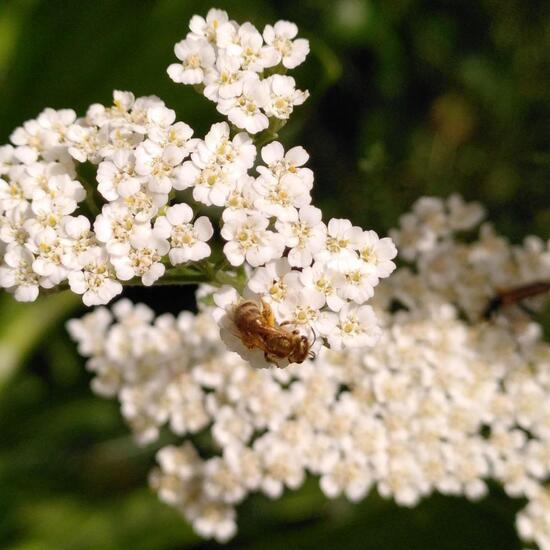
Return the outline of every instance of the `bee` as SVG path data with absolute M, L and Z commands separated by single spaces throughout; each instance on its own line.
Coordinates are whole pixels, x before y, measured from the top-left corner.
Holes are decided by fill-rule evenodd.
M 499 291 L 496 296 L 491 299 L 484 312 L 483 316 L 485 319 L 489 319 L 499 310 L 506 307 L 517 304 L 521 304 L 522 300 L 542 294 L 550 291 L 550 282 L 546 281 L 540 281 L 506 290 Z
M 256 348 L 263 351 L 266 361 L 278 365 L 277 360 L 287 359 L 290 363 L 302 363 L 308 358 L 314 359 L 315 355 L 311 350 L 311 345 L 307 337 L 295 329 L 286 328 L 292 322 L 277 323 L 271 308 L 267 303 L 262 300 L 260 305 L 254 301 L 248 299 L 236 306 L 233 313 L 233 321 L 238 331 L 237 335 L 248 349 Z

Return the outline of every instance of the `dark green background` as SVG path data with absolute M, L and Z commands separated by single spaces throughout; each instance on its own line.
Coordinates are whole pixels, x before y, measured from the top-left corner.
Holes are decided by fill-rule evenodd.
M 301 87 L 311 90 L 312 98 L 299 109 L 281 136 L 286 145 L 302 144 L 308 149 L 316 175 L 315 200 L 328 216 L 345 216 L 362 225 L 385 233 L 421 194 L 447 195 L 455 191 L 484 202 L 497 228 L 516 241 L 531 232 L 547 238 L 550 232 L 549 151 L 550 2 L 522 0 L 420 0 L 250 1 L 216 2 L 238 21 L 250 20 L 259 27 L 282 18 L 294 20 L 313 46 L 309 61 L 294 73 Z M 116 403 L 93 396 L 88 388 L 89 376 L 63 330 L 63 320 L 82 311 L 71 295 L 59 295 L 32 306 L 15 305 L 9 296 L 0 295 L 0 547 L 22 550 L 207 548 L 173 510 L 163 506 L 145 487 L 146 474 L 153 461 L 154 449 L 137 449 L 120 419 Z M 179 0 L 0 0 L 0 143 L 6 142 L 12 129 L 47 106 L 76 108 L 81 114 L 90 102 L 109 102 L 113 88 L 160 96 L 200 135 L 219 117 L 213 105 L 189 88 L 172 84 L 164 70 L 174 59 L 172 45 L 184 36 L 190 15 L 208 11 L 209 3 Z M 513 515 L 523 503 L 510 501 L 494 488 L 490 497 L 475 506 L 459 499 L 432 498 L 413 510 L 400 509 L 374 496 L 358 506 L 324 500 L 312 480 L 304 489 L 275 502 L 255 496 L 239 508 L 240 535 L 229 546 L 243 548 L 496 549 L 521 548 L 513 529 Z M 193 302 L 189 292 L 137 289 L 129 297 L 151 303 L 157 311 L 177 311 Z

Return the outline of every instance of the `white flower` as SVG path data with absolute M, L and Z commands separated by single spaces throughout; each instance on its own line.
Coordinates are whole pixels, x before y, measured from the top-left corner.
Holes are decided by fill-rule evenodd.
M 207 461 L 204 466 L 204 490 L 207 496 L 214 501 L 223 502 L 229 504 L 235 504 L 243 500 L 248 491 L 240 480 L 238 472 L 233 471 L 229 464 L 223 458 L 215 457 Z
M 155 193 L 169 193 L 174 185 L 174 181 L 178 174 L 173 169 L 181 164 L 185 156 L 181 149 L 173 145 L 168 145 L 164 147 L 151 140 L 147 140 L 138 146 L 135 153 L 135 170 L 138 175 L 145 176 L 149 190 Z
M 124 281 L 132 279 L 134 277 L 141 277 L 142 283 L 146 286 L 150 286 L 157 280 L 164 275 L 165 267 L 162 263 L 162 257 L 168 253 L 169 249 L 168 241 L 155 234 L 151 229 L 140 233 L 130 239 L 131 247 L 126 255 L 111 258 L 111 262 L 115 269 L 117 278 Z
M 107 256 L 103 250 L 96 248 L 86 264 L 81 271 L 73 271 L 68 274 L 68 279 L 71 290 L 77 294 L 81 294 L 84 304 L 88 306 L 107 304 L 112 298 L 122 292 L 122 285 L 115 278 L 114 273 Z
M 96 127 L 86 127 L 81 124 L 75 123 L 68 128 L 66 136 L 69 154 L 77 161 L 82 163 L 88 161 L 96 163 L 100 160 L 99 151 L 105 146 L 107 139 L 107 135 L 105 131 L 101 131 Z
M 254 189 L 255 178 L 246 174 L 242 174 L 237 180 L 232 190 L 228 196 L 225 203 L 225 210 L 231 211 L 242 210 L 246 211 L 254 209 L 254 203 L 258 196 L 257 192 Z
M 380 337 L 380 329 L 377 323 L 377 319 L 372 307 L 365 305 L 360 306 L 354 305 L 348 303 L 343 306 L 338 313 L 327 313 L 318 321 L 317 325 L 320 331 L 327 339 L 331 348 L 337 350 L 343 347 L 353 347 L 374 346 Z
M 44 182 L 42 188 L 36 188 L 32 194 L 32 201 L 33 207 L 39 203 L 48 204 L 55 203 L 56 207 L 65 214 L 69 214 L 75 211 L 79 202 L 83 201 L 86 196 L 86 192 L 81 183 L 73 179 L 67 174 L 61 174 L 57 175 L 53 175 Z
M 357 239 L 356 244 L 359 255 L 362 260 L 369 265 L 374 267 L 377 278 L 387 278 L 395 269 L 395 264 L 392 260 L 397 256 L 397 250 L 392 240 L 388 237 L 380 239 L 375 231 L 366 231 Z
M 190 480 L 200 472 L 202 468 L 202 462 L 196 450 L 189 441 L 179 447 L 171 446 L 164 447 L 158 451 L 156 458 L 162 469 L 165 473 L 177 475 L 180 480 L 185 481 Z
M 149 109 L 160 106 L 164 106 L 164 102 L 155 96 L 146 96 L 137 98 L 130 92 L 115 90 L 113 93 L 113 106 L 107 108 L 99 104 L 92 105 L 88 110 L 86 116 L 85 123 L 91 126 L 96 126 L 107 131 L 110 128 L 123 128 L 125 133 L 129 131 L 142 135 L 146 134 L 151 121 L 148 116 Z
M 218 30 L 223 24 L 228 22 L 228 15 L 225 11 L 213 8 L 208 11 L 206 18 L 195 14 L 190 20 L 189 27 L 193 33 L 192 36 L 205 38 L 210 42 L 215 43 L 217 39 L 217 34 Z
M 64 266 L 72 270 L 80 270 L 88 261 L 90 254 L 93 254 L 93 250 L 98 244 L 92 231 L 89 220 L 85 216 L 81 215 L 76 217 L 67 216 L 62 222 L 63 232 L 65 236 L 63 240 L 64 241 L 63 254 L 61 259 Z
M 103 159 L 111 159 L 117 153 L 124 151 L 133 151 L 137 145 L 143 141 L 144 137 L 143 133 L 134 131 L 134 126 L 126 123 L 123 125 L 104 126 L 102 136 L 104 140 L 99 149 L 96 163 Z M 142 128 L 143 132 L 146 129 Z
M 292 270 L 286 258 L 282 258 L 270 262 L 263 267 L 256 269 L 249 279 L 247 287 L 253 292 L 261 296 L 266 302 L 281 302 L 286 298 L 288 291 L 297 290 L 301 287 L 299 280 L 300 272 Z
M 296 208 L 300 208 L 308 205 L 311 201 L 310 188 L 304 186 L 303 181 L 297 176 L 290 174 L 286 174 L 279 178 L 272 176 L 259 176 L 254 185 L 255 190 L 259 196 L 254 203 L 254 206 L 261 212 L 274 217 L 281 221 L 289 221 L 297 218 L 297 214 Z
M 109 108 L 97 103 L 93 104 L 88 108 L 84 122 L 91 126 L 95 125 L 101 127 L 113 121 L 117 122 L 128 120 L 129 113 L 135 103 L 136 99 L 133 93 L 128 91 L 113 90 L 113 106 Z
M 324 248 L 326 236 L 326 227 L 322 221 L 322 215 L 321 210 L 311 205 L 303 206 L 291 219 L 285 221 L 277 220 L 275 224 L 276 229 L 285 239 L 285 245 L 290 248 L 288 255 L 288 263 L 294 267 L 300 267 L 304 268 L 310 266 L 313 260 L 313 255 Z
M 202 216 L 198 218 L 192 223 L 193 212 L 187 204 L 181 203 L 168 208 L 163 216 L 156 218 L 154 229 L 154 234 L 164 239 L 168 239 L 170 244 L 169 258 L 172 266 L 191 261 L 198 261 L 209 256 L 211 252 L 210 247 L 206 242 L 213 236 L 213 227 L 208 217 Z
M 305 267 L 300 274 L 300 280 L 304 287 L 314 290 L 322 295 L 328 307 L 333 311 L 339 311 L 346 301 L 338 295 L 338 291 L 344 283 L 344 275 L 337 271 L 331 269 L 321 262 L 316 262 L 310 267 Z
M 287 175 L 291 175 L 299 178 L 303 183 L 303 188 L 310 190 L 313 184 L 313 172 L 308 168 L 303 167 L 310 157 L 303 147 L 299 146 L 291 148 L 285 153 L 284 149 L 281 143 L 274 141 L 262 148 L 261 153 L 262 160 L 265 162 L 267 166 L 259 166 L 257 169 L 260 174 L 268 179 L 274 177 L 279 179 Z
M 215 66 L 208 71 L 204 78 L 205 89 L 204 90 L 204 96 L 210 100 L 217 103 L 222 98 L 229 98 L 234 97 L 239 94 L 242 85 L 241 80 L 246 73 L 243 73 L 240 68 L 241 64 L 239 57 L 229 55 L 219 52 L 216 61 Z
M 147 130 L 149 136 L 152 130 L 166 130 L 172 126 L 176 119 L 176 114 L 174 110 L 168 108 L 162 103 L 152 106 L 147 109 L 146 114 L 147 120 L 150 125 Z
M 534 495 L 530 496 L 527 506 L 518 514 L 516 521 L 516 526 L 521 538 L 527 541 L 534 541 L 540 548 L 544 550 L 550 546 L 550 497 L 548 487 L 538 490 Z
M 262 477 L 262 470 L 259 456 L 250 448 L 242 444 L 230 442 L 224 448 L 224 458 L 232 470 L 238 474 L 241 484 L 250 491 L 258 490 Z
M 234 287 L 201 286 L 199 313 L 154 317 L 150 309 L 124 301 L 116 306 L 114 319 L 88 318 L 71 331 L 90 358 L 87 365 L 94 375 L 93 389 L 100 394 L 118 395 L 123 415 L 141 443 L 156 440 L 164 423 L 177 436 L 208 429 L 216 445 L 201 458 L 195 450 L 168 448 L 158 455 L 160 467 L 151 474 L 151 483 L 162 500 L 178 508 L 203 536 L 230 536 L 236 531 L 233 505 L 242 501 L 250 492 L 260 490 L 275 499 L 287 488 L 298 488 L 307 474 L 317 474 L 322 491 L 331 499 L 341 494 L 354 501 L 364 498 L 372 487 L 401 506 L 413 506 L 433 491 L 475 499 L 485 495 L 489 478 L 503 485 L 508 494 L 529 499 L 528 507 L 517 517 L 519 535 L 543 546 L 550 530 L 544 520 L 550 507 L 544 487 L 550 453 L 549 407 L 548 403 L 550 352 L 539 325 L 516 308 L 500 308 L 494 321 L 479 320 L 479 311 L 496 292 L 495 284 L 537 280 L 549 272 L 547 245 L 533 237 L 514 247 L 491 229 L 482 229 L 478 240 L 458 242 L 449 221 L 450 206 L 427 201 L 415 215 L 415 229 L 433 234 L 432 249 L 410 248 L 417 262 L 378 285 L 371 306 L 362 304 L 380 278 L 393 271 L 394 244 L 353 226 L 346 220 L 335 220 L 320 240 L 336 250 L 317 252 L 313 264 L 294 269 L 284 253 L 285 233 L 279 255 L 255 270 L 245 269 L 248 282 L 242 297 Z M 235 324 L 236 307 L 248 300 L 256 303 L 265 324 L 305 334 L 315 356 L 296 366 L 281 360 L 278 370 L 264 353 L 265 340 L 250 341 Z M 255 215 L 249 177 L 242 177 L 222 217 L 237 242 L 238 231 Z M 243 240 L 257 243 L 274 221 L 264 219 L 253 232 L 249 226 Z M 291 168 L 280 163 L 264 169 L 279 179 Z M 321 225 L 320 212 L 310 211 L 309 225 Z M 191 223 L 192 211 L 182 203 L 183 223 Z M 8 228 L 9 249 L 19 242 Z M 55 230 L 64 235 L 65 220 Z M 212 296 L 215 309 L 203 299 Z M 266 315 L 268 306 L 276 319 Z
M 177 57 L 182 62 L 170 65 L 167 70 L 168 74 L 173 81 L 177 83 L 190 84 L 199 84 L 203 82 L 205 71 L 214 65 L 215 57 L 214 50 L 206 39 L 200 39 L 186 38 L 175 45 L 174 51 Z
M 103 353 L 105 350 L 105 338 L 108 327 L 113 323 L 113 317 L 107 308 L 99 307 L 92 312 L 86 315 L 81 319 L 72 319 L 67 322 L 67 329 L 73 340 L 78 341 L 78 351 L 82 356 L 89 357 Z
M 37 121 L 40 126 L 55 136 L 56 143 L 60 144 L 64 143 L 68 127 L 74 123 L 76 119 L 76 114 L 74 110 L 68 109 L 55 110 L 50 108 L 47 108 L 39 114 L 37 118 Z
M 449 210 L 449 222 L 452 229 L 456 231 L 464 231 L 472 229 L 480 223 L 484 217 L 485 211 L 483 207 L 480 203 L 474 202 L 466 203 L 461 196 L 454 194 L 447 199 L 447 206 Z
M 33 119 L 27 121 L 20 127 L 13 131 L 10 137 L 10 141 L 19 148 L 18 154 L 20 155 L 25 151 L 25 156 L 20 156 L 21 160 L 26 164 L 35 161 L 38 153 L 46 153 L 56 145 L 57 141 L 55 133 L 45 130 L 38 121 Z
M 239 83 L 238 91 L 234 97 L 226 98 L 220 98 L 217 107 L 218 111 L 228 117 L 229 121 L 239 128 L 244 128 L 248 133 L 255 134 L 266 129 L 269 124 L 269 120 L 262 110 L 268 105 L 269 99 L 269 89 L 268 85 L 265 81 L 261 81 L 256 74 L 250 74 L 243 78 Z
M 19 182 L 26 198 L 30 200 L 37 198 L 46 194 L 50 196 L 57 196 L 65 188 L 70 189 L 66 185 L 59 184 L 64 181 L 71 180 L 75 182 L 69 184 L 72 190 L 80 189 L 78 200 L 83 200 L 82 185 L 74 180 L 75 173 L 72 164 L 63 164 L 59 162 L 48 162 L 38 161 L 38 162 L 16 168 L 12 168 L 9 173 L 10 180 Z M 65 178 L 58 178 L 55 181 L 54 176 L 65 176 Z
M 29 236 L 24 224 L 30 214 L 30 209 L 27 204 L 26 206 L 11 209 L 1 216 L 0 217 L 0 241 L 6 244 L 16 243 L 20 245 L 24 245 Z
M 12 145 L 9 144 L 0 146 L 0 177 L 8 174 L 13 164 L 18 162 L 15 157 L 15 149 Z
M 299 327 L 300 326 L 304 327 L 304 333 L 309 336 L 307 329 L 311 328 L 315 329 L 320 318 L 320 312 L 325 302 L 325 296 L 316 290 L 308 288 L 298 288 L 296 284 L 294 289 L 288 293 L 283 302 L 279 305 L 278 309 L 279 315 L 283 321 Z
M 141 189 L 134 194 L 125 197 L 118 201 L 118 204 L 126 208 L 129 214 L 134 217 L 136 222 L 141 223 L 149 221 L 157 214 L 158 210 L 168 202 L 168 194 L 158 193 L 152 193 L 147 190 Z
M 344 277 L 343 283 L 338 291 L 341 297 L 348 299 L 360 304 L 366 301 L 374 295 L 374 287 L 378 282 L 378 278 L 374 272 L 373 268 L 363 260 L 355 259 L 346 262 L 341 270 Z
M 295 39 L 298 32 L 297 26 L 293 23 L 286 21 L 279 21 L 273 26 L 267 25 L 262 33 L 265 41 L 274 51 L 278 58 L 277 62 L 283 64 L 287 69 L 292 69 L 303 63 L 309 52 L 309 42 L 305 39 Z
M 140 190 L 142 182 L 146 182 L 146 178 L 138 176 L 135 171 L 135 156 L 130 150 L 117 151 L 112 157 L 111 160 L 107 160 L 100 163 L 97 170 L 98 192 L 108 201 L 114 201 L 121 197 L 127 197 L 135 194 Z
M 153 419 L 155 425 L 161 425 L 169 418 L 171 431 L 179 435 L 183 435 L 187 433 L 195 433 L 205 428 L 211 419 L 204 405 L 204 395 L 199 385 L 195 383 L 188 374 L 180 373 L 166 387 L 152 388 L 152 399 L 159 391 L 163 397 L 156 407 L 155 415 Z M 151 416 L 146 404 L 141 403 L 137 412 L 138 416 L 144 414 Z
M 197 143 L 197 151 L 192 158 L 199 166 L 214 162 L 222 166 L 228 165 L 237 172 L 243 173 L 253 166 L 256 155 L 256 148 L 250 136 L 244 132 L 237 133 L 232 140 L 230 136 L 230 128 L 226 122 L 213 124 L 204 139 L 204 142 Z
M 198 534 L 205 538 L 214 538 L 221 543 L 227 542 L 235 534 L 237 529 L 235 520 L 236 514 L 234 508 L 219 503 L 206 501 L 198 510 L 197 517 L 192 519 L 193 527 Z
M 44 197 L 38 200 L 33 200 L 31 206 L 32 216 L 27 217 L 23 225 L 25 230 L 32 235 L 44 228 L 49 227 L 57 228 L 64 216 L 71 214 L 75 209 L 74 201 L 60 197 L 53 199 L 49 197 Z
M 251 422 L 241 414 L 237 413 L 232 407 L 224 406 L 216 414 L 215 422 L 212 427 L 212 434 L 215 440 L 223 447 L 230 448 L 237 444 L 246 444 L 250 439 L 254 431 Z
M 4 212 L 14 209 L 23 208 L 27 206 L 28 202 L 24 192 L 23 187 L 20 181 L 10 178 L 8 182 L 4 179 L 0 178 L 0 210 Z
M 262 459 L 264 471 L 264 476 L 261 483 L 261 489 L 269 498 L 279 498 L 282 494 L 285 485 L 294 490 L 303 484 L 305 478 L 303 465 L 300 462 L 298 453 L 283 443 L 269 437 L 264 436 L 254 443 L 254 449 L 258 451 Z
M 229 167 L 219 165 L 215 162 L 200 167 L 193 161 L 185 161 L 181 167 L 178 174 L 178 182 L 173 186 L 180 191 L 189 187 L 193 187 L 193 199 L 208 206 L 223 206 L 233 187 L 236 175 L 234 171 Z
M 105 244 L 107 251 L 111 254 L 121 256 L 127 255 L 130 248 L 130 240 L 146 228 L 145 224 L 139 223 L 131 213 L 128 208 L 119 203 L 112 203 L 103 207 L 102 213 L 97 216 L 93 227 L 98 241 Z
M 258 212 L 226 211 L 224 215 L 224 224 L 220 234 L 227 242 L 224 246 L 224 253 L 231 265 L 238 266 L 246 260 L 251 266 L 256 267 L 264 264 L 272 259 L 281 257 L 284 249 L 284 242 L 279 235 L 267 230 L 269 220 Z
M 151 140 L 165 147 L 170 145 L 178 148 L 182 154 L 186 157 L 189 153 L 193 151 L 198 140 L 192 138 L 194 132 L 192 128 L 187 124 L 183 122 L 177 122 L 167 127 L 156 125 L 149 129 L 148 135 Z M 148 114 L 149 118 L 157 113 L 157 107 L 149 110 Z
M 256 150 L 249 136 L 244 133 L 239 133 L 231 141 L 228 123 L 219 123 L 213 125 L 203 141 L 197 143 L 196 150 L 192 155 L 192 160 L 184 162 L 182 166 L 177 169 L 177 179 L 174 183 L 175 189 L 182 190 L 193 186 L 193 198 L 197 201 L 209 205 L 223 206 L 237 179 L 241 177 L 252 165 L 256 154 Z
M 369 490 L 371 485 L 371 481 L 368 470 L 363 462 L 359 462 L 350 457 L 345 457 L 338 461 L 321 477 L 320 486 L 323 492 L 330 498 L 335 498 L 344 493 L 347 498 L 352 502 L 356 502 L 364 498 Z
M 52 227 L 48 227 L 35 234 L 26 246 L 35 256 L 32 266 L 33 271 L 42 277 L 47 279 L 47 282 L 42 280 L 41 285 L 47 287 L 51 287 L 55 286 L 65 279 L 67 274 L 67 270 L 62 264 L 63 248 L 62 243 L 57 232 Z
M 250 23 L 246 22 L 239 27 L 235 36 L 233 36 L 234 43 L 232 45 L 226 38 L 227 50 L 231 55 L 239 56 L 241 68 L 248 71 L 261 72 L 266 68 L 274 66 L 278 63 L 277 53 L 270 49 L 265 47 L 262 36 L 258 30 Z M 225 30 L 229 29 L 226 25 Z
M 0 265 L 0 286 L 14 294 L 16 300 L 23 302 L 32 302 L 38 297 L 39 287 L 39 276 L 33 270 L 32 266 L 34 259 L 33 255 L 27 250 L 20 246 L 14 246 L 3 257 L 4 263 Z
M 352 225 L 350 221 L 346 219 L 331 219 L 328 224 L 325 245 L 324 249 L 314 255 L 314 259 L 319 261 L 328 262 L 330 266 L 334 266 L 337 270 L 345 269 L 348 262 L 357 258 L 357 254 L 356 250 L 358 242 L 363 233 L 362 229 Z
M 264 109 L 266 114 L 270 117 L 274 117 L 278 119 L 287 120 L 293 112 L 294 106 L 303 104 L 308 97 L 310 93 L 296 89 L 296 84 L 293 77 L 281 75 L 273 75 L 266 80 L 269 86 L 269 101 Z

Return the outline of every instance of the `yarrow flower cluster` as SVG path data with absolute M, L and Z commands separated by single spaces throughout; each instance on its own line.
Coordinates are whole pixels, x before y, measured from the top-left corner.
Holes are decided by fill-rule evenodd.
M 301 105 L 308 97 L 308 91 L 297 90 L 294 78 L 283 74 L 288 69 L 292 69 L 304 62 L 309 52 L 309 44 L 306 39 L 296 38 L 298 31 L 296 24 L 286 21 L 279 21 L 273 26 L 267 24 L 262 33 L 249 22 L 240 25 L 229 18 L 227 12 L 211 8 L 206 17 L 194 16 L 189 23 L 190 31 L 184 39 L 176 44 L 174 50 L 179 62 L 171 64 L 167 71 L 171 79 L 177 83 L 199 86 L 205 97 L 217 104 L 218 111 L 227 117 L 232 124 L 252 134 L 271 128 L 276 128 L 285 123 L 297 105 Z
M 290 325 L 308 339 L 308 346 L 340 348 L 374 345 L 379 335 L 377 320 L 368 302 L 377 283 L 393 271 L 396 250 L 391 240 L 352 225 L 349 220 L 333 219 L 324 224 L 321 211 L 310 203 L 314 174 L 306 165 L 309 155 L 300 145 L 286 151 L 281 143 L 273 141 L 274 131 L 288 118 L 294 105 L 303 101 L 307 94 L 295 90 L 293 78 L 264 72 L 295 67 L 305 59 L 309 47 L 306 40 L 296 38 L 297 27 L 285 20 L 265 28 L 262 36 L 249 22 L 239 26 L 220 10 L 210 10 L 205 18 L 194 16 L 188 37 L 175 47 L 182 64 L 170 66 L 169 74 L 178 81 L 203 85 L 206 96 L 217 99 L 219 109 L 240 132 L 225 122 L 214 123 L 203 139 L 193 138 L 193 130 L 156 96 L 137 98 L 130 92 L 115 91 L 113 105 L 93 104 L 81 119 L 73 111 L 48 109 L 13 132 L 10 144 L 0 148 L 0 285 L 23 301 L 34 301 L 41 290 L 71 288 L 88 306 L 105 304 L 123 291 L 123 285 L 208 282 L 216 287 L 230 284 L 216 295 L 217 315 L 227 344 L 259 367 L 270 366 L 265 346 L 245 347 L 236 335 L 231 319 L 236 305 L 249 298 L 272 309 L 271 323 Z M 258 151 L 252 135 L 268 127 L 268 116 L 279 120 L 260 141 L 272 141 Z M 197 216 L 197 210 L 208 206 L 209 216 Z
M 309 157 L 303 148 L 295 147 L 285 152 L 280 142 L 273 142 L 261 149 L 261 157 L 265 164 L 257 167 L 259 175 L 255 180 L 246 178 L 227 200 L 223 217 L 224 223 L 221 234 L 227 242 L 223 249 L 231 265 L 239 265 L 245 262 L 257 268 L 251 271 L 244 293 L 245 297 L 262 301 L 270 307 L 278 323 L 288 323 L 319 336 L 333 348 L 373 346 L 379 337 L 379 329 L 373 309 L 365 303 L 373 296 L 375 286 L 396 268 L 392 259 L 398 254 L 390 238 L 381 238 L 373 231 L 365 231 L 345 219 L 332 219 L 324 225 L 321 211 L 310 204 L 313 173 L 303 166 Z M 225 288 L 213 295 L 218 308 L 214 313 L 222 328 L 222 338 L 228 347 L 256 366 L 267 365 L 262 351 L 244 347 L 235 327 L 233 315 L 236 305 L 243 299 L 234 288 Z M 317 350 L 322 341 L 317 338 Z
M 394 275 L 393 282 L 397 296 L 407 307 L 416 308 L 431 300 L 434 293 L 457 306 L 460 312 L 472 321 L 477 321 L 483 316 L 488 304 L 500 291 L 540 281 L 550 281 L 550 244 L 535 236 L 528 236 L 521 245 L 511 245 L 507 239 L 497 233 L 492 225 L 486 222 L 481 225 L 477 240 L 467 243 L 456 238 L 457 234 L 471 231 L 484 218 L 484 209 L 477 203 L 466 203 L 457 195 L 453 195 L 446 201 L 431 197 L 422 198 L 414 204 L 411 212 L 401 217 L 399 228 L 390 232 L 404 258 L 409 261 L 414 261 L 414 270 L 402 269 Z M 529 300 L 528 305 L 536 309 L 541 302 L 540 297 Z M 515 310 L 518 316 L 522 310 Z M 403 291 L 400 298 L 400 287 Z
M 513 246 L 484 224 L 477 238 L 462 243 L 460 232 L 473 233 L 484 213 L 478 204 L 466 204 L 456 195 L 447 201 L 422 198 L 394 235 L 399 242 L 407 240 L 410 263 L 381 285 L 371 303 L 384 329 L 375 349 L 321 349 L 316 358 L 284 369 L 256 369 L 222 344 L 210 306 L 203 305 L 199 314 L 162 315 L 156 318 L 150 309 L 121 300 L 113 309 L 114 316 L 102 307 L 68 326 L 95 377 L 92 385 L 99 394 L 119 397 L 122 413 L 141 444 L 153 442 L 164 424 L 185 441 L 161 449 L 149 481 L 161 500 L 179 509 L 200 535 L 225 542 L 237 532 L 235 507 L 254 491 L 278 499 L 286 489 L 299 489 L 308 473 L 318 477 L 321 489 L 328 498 L 343 496 L 354 502 L 365 498 L 372 489 L 406 507 L 435 492 L 477 500 L 485 495 L 489 478 L 498 481 L 511 498 L 528 498 L 528 505 L 517 517 L 519 535 L 547 549 L 550 538 L 550 501 L 545 483 L 550 471 L 550 346 L 542 340 L 540 326 L 516 306 L 497 311 L 493 320 L 483 320 L 471 297 L 494 291 L 499 284 L 512 285 L 550 276 L 550 245 L 530 236 L 522 246 Z M 262 285 L 276 275 L 280 279 L 291 275 L 287 259 L 252 276 L 248 285 Z M 212 439 L 204 449 L 204 440 L 193 435 L 206 430 Z M 456 267 L 455 256 L 463 261 L 463 268 Z
M 286 489 L 298 489 L 308 473 L 317 476 L 324 495 L 359 501 L 373 489 L 407 507 L 435 491 L 477 499 L 486 494 L 488 478 L 500 482 L 508 495 L 529 500 L 516 522 L 521 537 L 550 549 L 550 499 L 546 485 L 550 470 L 550 346 L 543 341 L 541 326 L 518 307 L 486 308 L 503 289 L 550 281 L 550 244 L 530 236 L 519 246 L 511 244 L 486 223 L 475 233 L 485 214 L 479 204 L 466 204 L 460 197 L 420 199 L 388 239 L 338 218 L 324 221 L 321 210 L 312 205 L 313 172 L 306 166 L 309 156 L 300 145 L 286 149 L 275 137 L 294 109 L 308 97 L 285 72 L 303 63 L 310 49 L 294 24 L 283 20 L 260 31 L 249 22 L 239 25 L 222 10 L 211 9 L 205 17 L 193 16 L 186 38 L 174 46 L 178 61 L 167 69 L 172 81 L 196 86 L 230 122 L 216 122 L 202 139 L 156 96 L 136 98 L 131 92 L 114 91 L 113 105 L 93 104 L 80 119 L 74 111 L 48 109 L 13 132 L 10 144 L 0 147 L 0 285 L 21 301 L 34 301 L 40 292 L 68 288 L 81 296 L 86 305 L 104 305 L 122 292 L 124 284 L 199 283 L 199 314 L 155 315 L 148 307 L 121 300 L 109 311 L 102 307 L 67 326 L 94 376 L 92 384 L 97 394 L 119 398 L 123 415 L 141 445 L 156 441 L 163 426 L 185 441 L 161 449 L 149 481 L 163 501 L 179 509 L 200 535 L 225 542 L 236 533 L 236 506 L 254 491 L 278 499 Z M 302 345 L 303 363 L 289 364 L 290 353 L 269 347 L 292 337 Z M 407 265 L 381 284 L 395 269 L 396 241 Z M 253 320 L 236 319 L 245 304 Z M 535 297 L 526 305 L 536 310 L 541 300 Z
M 36 300 L 40 288 L 49 289 L 65 284 L 74 292 L 82 295 L 85 305 L 105 304 L 122 291 L 122 282 L 138 279 L 145 285 L 151 285 L 165 274 L 168 255 L 172 264 L 203 259 L 211 255 L 207 242 L 212 235 L 212 223 L 203 216 L 192 222 L 193 213 L 187 204 L 169 206 L 170 195 L 178 180 L 178 169 L 194 148 L 193 132 L 187 124 L 175 121 L 175 113 L 156 97 L 135 98 L 132 93 L 116 91 L 113 106 L 91 105 L 85 117 L 77 119 L 75 111 L 46 109 L 34 120 L 28 121 L 11 135 L 12 144 L 0 148 L 0 236 L 3 262 L 0 268 L 0 285 L 14 293 L 18 301 Z M 178 251 L 177 242 L 166 233 L 164 220 L 178 218 L 176 230 L 190 234 L 185 249 L 197 242 L 203 243 L 183 256 Z M 84 174 L 85 168 L 93 168 L 95 182 L 87 181 Z M 186 208 L 185 221 L 174 213 Z M 101 210 L 96 206 L 100 199 L 103 204 Z

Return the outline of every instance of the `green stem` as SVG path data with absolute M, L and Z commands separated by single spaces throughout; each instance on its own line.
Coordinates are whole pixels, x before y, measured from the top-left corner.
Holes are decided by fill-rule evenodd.
M 220 271 L 216 275 L 215 281 L 213 284 L 217 284 L 217 286 L 228 285 L 232 286 L 238 290 L 241 294 L 246 284 L 244 276 L 244 273 L 236 273 L 232 274 L 228 272 Z
M 225 285 L 229 285 L 234 287 L 241 292 L 246 284 L 245 274 L 243 269 L 233 270 L 228 270 L 225 261 L 218 267 L 208 262 L 202 262 L 192 267 L 168 269 L 163 277 L 156 281 L 153 286 L 174 286 L 195 285 L 203 283 L 207 283 L 217 287 Z M 135 278 L 121 283 L 125 286 L 144 286 L 139 278 Z
M 209 274 L 203 270 L 199 270 L 192 268 L 172 268 L 166 270 L 165 275 L 156 281 L 153 286 L 173 286 L 192 285 L 211 282 L 211 278 Z M 131 280 L 122 282 L 123 286 L 144 286 L 139 278 L 135 278 Z
M 270 118 L 270 123 L 268 128 L 259 134 L 257 136 L 254 140 L 255 144 L 259 148 L 275 140 L 279 137 L 278 132 L 286 125 L 287 121 L 282 119 Z

